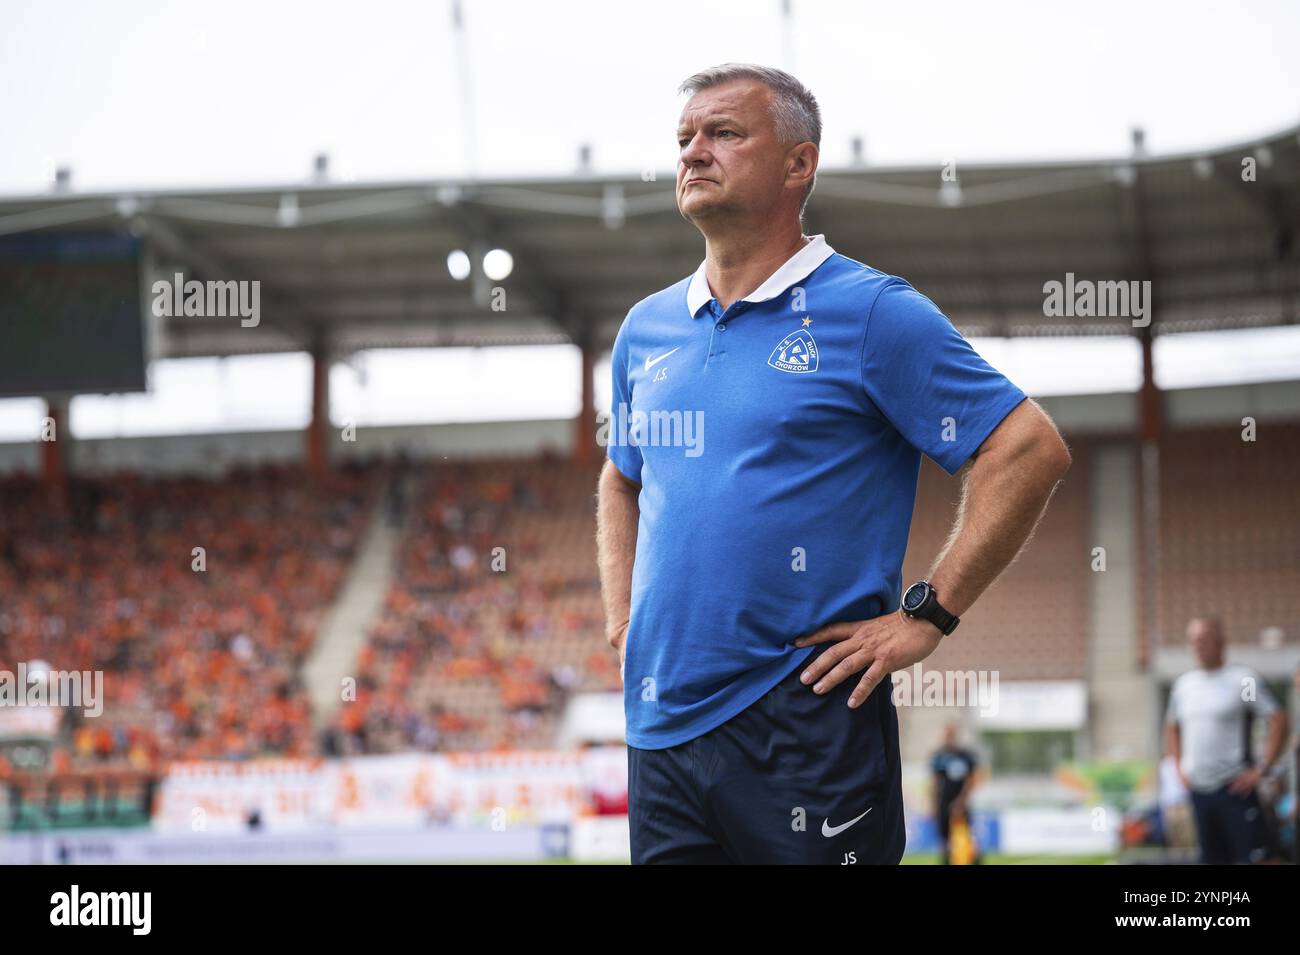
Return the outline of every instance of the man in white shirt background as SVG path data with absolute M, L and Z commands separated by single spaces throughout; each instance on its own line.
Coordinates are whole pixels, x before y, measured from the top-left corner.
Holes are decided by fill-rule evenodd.
M 1172 688 L 1166 719 L 1167 747 L 1190 794 L 1204 864 L 1252 863 L 1266 861 L 1270 855 L 1268 830 L 1256 788 L 1280 756 L 1287 733 L 1287 718 L 1260 676 L 1247 666 L 1225 663 L 1223 629 L 1218 619 L 1200 617 L 1189 622 L 1187 635 L 1199 667 L 1180 676 Z M 1250 749 L 1254 718 L 1269 719 L 1269 731 L 1263 761 L 1255 765 Z

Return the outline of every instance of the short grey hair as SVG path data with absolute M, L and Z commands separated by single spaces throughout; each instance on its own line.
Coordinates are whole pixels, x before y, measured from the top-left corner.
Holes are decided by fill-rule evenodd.
M 750 80 L 764 84 L 772 93 L 773 115 L 777 136 L 787 146 L 809 141 L 820 148 L 822 125 L 819 106 L 813 94 L 795 77 L 779 69 L 752 64 L 727 63 L 696 73 L 685 80 L 679 87 L 678 93 L 690 95 L 737 80 Z M 815 186 L 815 174 L 805 190 L 801 205 L 801 215 Z

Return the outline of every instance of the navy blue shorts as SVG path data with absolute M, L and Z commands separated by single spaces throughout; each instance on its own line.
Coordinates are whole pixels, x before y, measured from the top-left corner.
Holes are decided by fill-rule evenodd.
M 897 864 L 904 852 L 905 836 L 897 726 L 890 679 L 883 681 L 860 708 L 849 709 L 846 701 L 862 675 L 857 673 L 821 697 L 798 681 L 812 656 L 757 702 L 710 732 L 676 746 L 651 751 L 629 747 L 629 809 L 632 863 L 725 864 Z

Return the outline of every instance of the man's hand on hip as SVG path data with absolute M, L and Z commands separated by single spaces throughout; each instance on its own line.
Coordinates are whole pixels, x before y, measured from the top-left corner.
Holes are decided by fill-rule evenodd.
M 939 645 L 943 634 L 931 623 L 906 617 L 899 611 L 869 620 L 831 624 L 796 641 L 796 646 L 803 647 L 830 642 L 837 644 L 819 655 L 802 674 L 801 682 L 813 685 L 814 692 L 825 694 L 856 672 L 867 670 L 850 696 L 848 704 L 852 709 L 861 705 L 880 682 L 893 672 L 904 669 L 929 656 Z
M 1249 767 L 1233 779 L 1228 786 L 1229 792 L 1235 795 L 1244 797 L 1250 794 L 1256 787 L 1264 776 L 1263 772 L 1258 767 Z

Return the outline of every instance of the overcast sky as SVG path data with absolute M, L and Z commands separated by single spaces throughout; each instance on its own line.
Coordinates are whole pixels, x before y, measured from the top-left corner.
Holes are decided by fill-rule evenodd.
M 728 0 L 689 6 L 615 0 L 464 0 L 463 48 L 452 28 L 451 1 L 327 3 L 5 0 L 0 19 L 0 194 L 44 192 L 57 165 L 72 166 L 74 190 L 290 183 L 306 179 L 313 154 L 328 152 L 336 178 L 363 181 L 464 175 L 560 175 L 574 171 L 579 143 L 591 143 L 596 171 L 619 173 L 674 166 L 679 81 L 702 67 L 736 59 L 785 66 L 812 88 L 824 109 L 823 165 L 847 164 L 852 136 L 862 135 L 872 164 L 1105 157 L 1127 154 L 1131 127 L 1144 126 L 1152 153 L 1182 152 L 1248 141 L 1300 123 L 1300 2 L 992 2 L 858 3 L 794 0 L 786 22 L 779 0 Z M 577 409 L 576 358 L 569 348 L 370 357 L 334 372 L 336 418 L 383 422 L 572 414 Z M 72 428 L 84 435 L 299 426 L 306 412 L 305 357 L 155 363 L 152 396 L 77 399 Z M 990 360 L 1033 394 L 1131 390 L 1138 374 L 1133 341 L 1078 342 L 976 342 Z M 1158 358 L 1167 387 L 1300 377 L 1300 336 L 1290 329 L 1173 341 Z M 40 402 L 0 402 L 0 441 L 34 435 Z M 1098 348 L 1085 380 L 1078 380 L 1080 347 Z
M 464 16 L 478 173 L 561 174 L 574 170 L 579 143 L 591 142 L 597 170 L 619 172 L 674 165 L 675 86 L 692 71 L 732 59 L 789 67 L 816 93 L 825 114 L 824 163 L 846 164 L 852 135 L 865 136 L 869 161 L 881 164 L 1123 155 L 1132 125 L 1145 125 L 1152 152 L 1191 150 L 1251 139 L 1300 122 L 1300 4 L 1294 0 L 1217 2 L 948 2 L 900 3 L 793 0 L 788 44 L 779 0 L 722 0 L 689 6 L 631 0 L 464 0 Z M 78 188 L 295 182 L 305 177 L 314 153 L 328 151 L 339 174 L 366 180 L 462 174 L 469 157 L 450 0 L 353 2 L 5 0 L 0 18 L 0 192 L 46 189 L 56 165 L 71 165 Z

